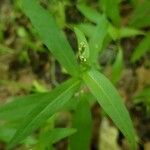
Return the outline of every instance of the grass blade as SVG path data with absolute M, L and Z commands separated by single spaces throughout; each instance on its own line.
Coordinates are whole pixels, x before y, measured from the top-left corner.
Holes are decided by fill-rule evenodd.
M 98 24 L 96 28 L 93 32 L 94 32 L 89 41 L 90 52 L 90 56 L 89 60 L 90 59 L 89 61 L 92 63 L 96 63 L 97 61 L 99 52 L 101 52 L 103 45 L 104 40 L 108 32 L 107 30 L 108 28 L 108 24 L 107 20 L 105 16 L 102 16 L 100 19 Z
M 116 59 L 112 67 L 112 70 L 111 81 L 115 84 L 118 82 L 121 77 L 121 74 L 123 70 L 123 51 L 121 47 L 120 46 L 117 54 Z
M 148 51 L 150 51 L 150 33 L 147 34 L 147 35 L 140 43 L 134 51 L 131 58 L 131 62 L 133 62 L 133 63 L 139 59 Z
M 70 128 L 57 128 L 55 129 L 51 130 L 53 131 L 48 131 L 43 134 L 42 135 L 40 138 L 38 143 L 37 146 L 36 150 L 46 149 L 48 147 L 57 142 L 58 142 L 63 139 L 75 133 L 76 131 L 76 129 Z
M 74 31 L 75 33 L 77 38 L 78 44 L 79 57 L 81 61 L 86 61 L 89 57 L 89 46 L 86 38 L 83 32 L 77 28 L 75 26 Z
M 98 101 L 104 110 L 110 117 L 117 126 L 128 140 L 130 142 L 131 146 L 131 148 L 135 150 L 136 148 L 135 135 L 132 123 L 128 112 L 125 106 L 124 105 L 122 100 L 118 93 L 114 87 L 106 77 L 97 71 L 92 70 L 87 73 L 83 75 L 83 79 L 91 91 Z
M 89 103 L 86 96 L 82 96 L 79 100 L 73 120 L 73 128 L 76 128 L 77 130 L 77 132 L 70 137 L 70 149 L 73 150 L 88 150 L 90 146 L 91 133 L 92 127 L 92 122 L 90 108 Z
M 51 14 L 49 13 L 43 8 L 39 5 L 37 0 L 22 0 L 22 8 L 25 13 L 30 19 L 33 25 L 36 29 L 44 43 L 52 53 L 55 57 L 65 68 L 70 74 L 74 75 L 78 75 L 78 67 L 76 59 L 71 47 L 65 37 L 63 33 L 61 32 L 60 31 Z
M 80 5 L 77 5 L 78 10 L 88 19 L 92 22 L 97 23 L 98 23 L 100 18 L 101 18 L 102 15 L 96 10 L 89 7 L 83 4 L 78 4 Z
M 108 16 L 109 20 L 110 18 L 112 22 L 115 26 L 119 27 L 117 26 L 120 26 L 121 17 L 120 16 L 120 10 L 119 12 L 120 9 L 119 8 L 120 0 L 103 0 L 99 1 L 101 2 L 104 13 Z
M 30 134 L 36 129 L 40 127 L 45 121 L 55 113 L 61 109 L 68 101 L 73 95 L 74 93 L 77 89 L 79 85 L 79 81 L 75 79 L 70 79 L 58 87 L 50 93 L 49 94 L 49 99 L 46 100 L 46 101 L 39 103 L 37 107 L 30 112 L 24 119 L 24 121 L 21 125 L 19 129 L 17 131 L 10 143 L 9 146 L 10 149 L 25 138 Z

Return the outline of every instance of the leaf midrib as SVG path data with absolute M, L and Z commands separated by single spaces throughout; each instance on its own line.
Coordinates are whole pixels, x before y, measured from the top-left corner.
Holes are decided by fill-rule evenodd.
M 103 89 L 96 81 L 95 78 L 92 77 L 90 73 L 89 74 L 89 75 L 91 78 L 95 83 L 101 90 L 107 98 L 109 102 L 110 102 L 114 109 L 112 110 L 115 110 L 116 114 L 119 116 L 120 120 L 122 120 L 125 122 L 124 118 L 123 120 L 122 118 L 119 113 L 115 108 L 116 108 L 110 99 L 111 99 L 108 95 Z M 127 130 L 123 131 L 126 133 L 127 136 L 129 134 L 125 131 Z M 123 127 L 125 126 L 123 125 L 122 123 Z M 121 127 L 120 129 L 122 130 Z M 117 124 L 117 126 L 118 126 L 118 125 Z M 123 128 L 123 130 L 124 130 L 124 129 Z

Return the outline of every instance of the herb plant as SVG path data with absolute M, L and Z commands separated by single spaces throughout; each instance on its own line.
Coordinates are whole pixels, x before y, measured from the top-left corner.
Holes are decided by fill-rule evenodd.
M 59 85 L 56 88 L 49 92 L 35 94 L 27 96 L 15 98 L 15 101 L 12 102 L 0 107 L 0 118 L 8 121 L 12 121 L 22 119 L 17 130 L 13 135 L 9 143 L 8 149 L 11 149 L 21 142 L 37 129 L 39 128 L 55 114 L 63 109 L 70 108 L 74 105 L 78 105 L 75 108 L 75 114 L 73 120 L 73 128 L 59 129 L 54 129 L 50 132 L 44 132 L 39 140 L 35 149 L 52 149 L 52 144 L 65 137 L 70 136 L 69 148 L 72 150 L 85 150 L 89 149 L 91 133 L 92 123 L 89 103 L 90 99 L 87 88 L 88 88 L 90 92 L 97 100 L 97 101 L 127 139 L 130 143 L 131 149 L 136 150 L 136 145 L 135 134 L 131 119 L 122 99 L 113 85 L 99 70 L 98 63 L 98 56 L 102 47 L 107 34 L 107 30 L 110 26 L 105 15 L 100 16 L 98 22 L 103 23 L 94 29 L 94 33 L 88 42 L 84 34 L 78 27 L 74 28 L 78 43 L 78 60 L 69 43 L 66 39 L 63 33 L 59 29 L 52 15 L 48 12 L 35 0 L 22 0 L 22 8 L 25 14 L 28 16 L 43 42 L 58 61 L 66 70 L 69 75 L 70 73 L 70 79 Z M 116 26 L 120 21 L 116 17 L 110 16 Z M 108 15 L 112 12 L 106 12 Z M 49 143 L 45 141 L 48 139 Z

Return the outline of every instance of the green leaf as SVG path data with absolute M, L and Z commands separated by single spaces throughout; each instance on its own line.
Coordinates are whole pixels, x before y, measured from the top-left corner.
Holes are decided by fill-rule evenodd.
M 87 37 L 91 37 L 92 36 L 94 31 L 96 28 L 96 26 L 92 24 L 88 23 L 83 23 L 85 24 L 81 23 L 83 24 L 74 25 L 81 30 Z
M 79 81 L 75 79 L 71 79 L 67 81 L 59 86 L 50 93 L 49 94 L 49 99 L 48 99 L 43 102 L 39 103 L 37 107 L 32 110 L 24 119 L 24 121 L 19 128 L 11 141 L 9 147 L 10 149 L 14 146 L 19 142 L 25 138 L 34 131 L 38 128 L 49 118 L 55 113 L 61 109 L 69 100 L 73 95 L 78 88 L 79 84 Z
M 141 91 L 136 97 L 145 97 L 150 98 L 150 87 L 148 88 L 146 88 Z
M 133 63 L 139 59 L 148 51 L 150 51 L 150 33 L 148 33 L 146 37 L 141 41 L 134 51 L 131 58 L 131 62 L 133 62 Z
M 125 38 L 139 35 L 143 35 L 146 34 L 142 31 L 132 28 L 126 27 L 124 27 L 120 29 L 120 36 L 121 38 Z
M 86 61 L 89 57 L 89 46 L 85 36 L 83 32 L 77 28 L 75 26 L 74 31 L 75 32 L 77 39 L 78 43 L 79 57 L 81 61 Z
M 134 26 L 132 27 L 138 28 L 149 27 L 150 23 L 150 2 L 149 0 L 146 0 L 139 2 L 136 8 L 133 13 L 132 17 L 131 17 L 129 25 Z
M 110 20 L 111 18 L 112 23 L 116 26 L 118 26 L 116 27 L 120 26 L 121 19 L 120 14 L 120 7 L 119 9 L 120 0 L 102 0 L 100 1 L 102 5 L 102 8 L 104 12 L 108 17 Z
M 72 49 L 65 37 L 63 33 L 60 31 L 51 14 L 49 13 L 43 8 L 38 4 L 37 0 L 22 0 L 22 8 L 25 13 L 30 19 L 33 25 L 36 29 L 44 43 L 52 53 L 55 57 L 65 68 L 70 74 L 77 76 L 78 74 L 78 70 L 79 70 L 75 56 L 73 53 Z
M 138 3 L 139 0 L 129 0 L 130 3 L 135 7 Z
M 102 15 L 96 10 L 89 7 L 83 4 L 78 4 L 80 5 L 77 5 L 78 10 L 88 19 L 92 22 L 97 23 L 98 23 L 100 18 L 101 18 Z
M 127 27 L 123 27 L 119 28 L 119 29 L 115 27 L 110 24 L 108 30 L 109 34 L 113 40 L 118 40 L 118 39 L 130 37 L 140 35 L 144 35 L 145 33 L 144 32 L 130 27 L 131 28 Z
M 0 141 L 8 143 L 10 140 L 14 135 L 16 131 L 16 129 L 12 128 L 8 128 L 4 126 L 3 126 L 1 127 L 0 128 Z
M 58 128 L 54 129 L 52 131 L 48 131 L 46 132 L 41 136 L 37 145 L 37 148 L 35 148 L 40 150 L 43 149 L 43 150 L 50 146 L 50 145 L 55 143 L 75 133 L 76 131 L 76 129 L 70 128 Z
M 12 121 L 24 118 L 27 114 L 41 102 L 46 100 L 49 99 L 49 93 L 37 93 L 39 94 L 35 94 L 27 96 L 23 96 L 15 98 L 16 97 L 12 98 L 11 102 L 9 102 L 5 104 L 0 107 L 0 119 L 7 121 Z
M 122 47 L 120 47 L 117 54 L 116 59 L 112 67 L 112 72 L 111 81 L 115 84 L 118 82 L 121 76 L 121 75 L 123 68 L 123 52 L 121 48 Z
M 77 132 L 70 137 L 70 149 L 73 150 L 88 150 L 90 146 L 91 135 L 92 129 L 92 124 L 91 113 L 89 104 L 88 100 L 86 96 L 80 96 L 77 108 L 76 109 L 75 115 L 73 117 L 73 128 L 76 128 L 77 130 Z
M 135 134 L 131 119 L 127 110 L 120 96 L 114 87 L 106 77 L 97 71 L 95 70 L 91 70 L 83 75 L 83 79 L 97 100 L 104 110 L 106 112 L 116 125 L 121 131 L 128 140 L 130 142 L 131 146 L 132 149 L 136 150 L 136 147 Z
M 107 30 L 108 28 L 108 24 L 107 20 L 105 16 L 101 16 L 101 17 L 97 26 L 96 25 L 96 29 L 94 30 L 92 35 L 90 39 L 89 39 L 90 55 L 90 60 L 88 60 L 92 63 L 96 63 L 97 61 L 99 52 L 103 51 L 102 50 L 104 40 L 108 32 Z

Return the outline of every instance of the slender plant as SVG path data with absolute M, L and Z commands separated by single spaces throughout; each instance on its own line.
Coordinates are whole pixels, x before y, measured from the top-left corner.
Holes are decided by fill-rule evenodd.
M 131 149 L 136 150 L 136 145 L 135 134 L 132 122 L 128 112 L 124 104 L 122 99 L 113 85 L 99 70 L 97 66 L 99 51 L 102 48 L 103 42 L 107 34 L 108 23 L 104 14 L 100 19 L 103 23 L 103 25 L 97 27 L 97 30 L 95 30 L 95 33 L 88 42 L 83 32 L 77 28 L 74 29 L 78 42 L 78 60 L 69 43 L 66 39 L 62 31 L 61 32 L 54 20 L 52 15 L 48 12 L 35 0 L 21 0 L 22 5 L 22 9 L 29 18 L 39 35 L 42 40 L 47 47 L 53 55 L 66 70 L 69 75 L 70 73 L 70 79 L 62 83 L 50 92 L 42 93 L 35 94 L 15 99 L 19 99 L 11 103 L 5 105 L 0 108 L 0 118 L 3 118 L 5 120 L 9 120 L 22 119 L 22 121 L 19 126 L 19 127 L 9 142 L 8 149 L 11 149 L 22 141 L 37 129 L 41 127 L 49 118 L 59 111 L 66 107 L 66 105 L 70 102 L 74 105 L 77 103 L 75 110 L 75 114 L 73 118 L 73 128 L 77 129 L 76 131 L 67 129 L 62 130 L 58 130 L 48 133 L 44 133 L 45 137 L 50 139 L 49 142 L 45 142 L 46 148 L 52 149 L 50 145 L 54 143 L 60 139 L 70 135 L 70 142 L 69 146 L 71 150 L 85 150 L 89 149 L 90 140 L 91 134 L 91 117 L 89 100 L 88 91 L 93 95 L 106 113 L 120 130 L 130 143 Z M 99 28 L 102 28 L 100 35 L 98 32 Z M 114 20 L 115 24 L 119 22 L 119 20 Z M 76 99 L 73 102 L 72 99 Z M 44 149 L 45 147 L 40 148 Z

